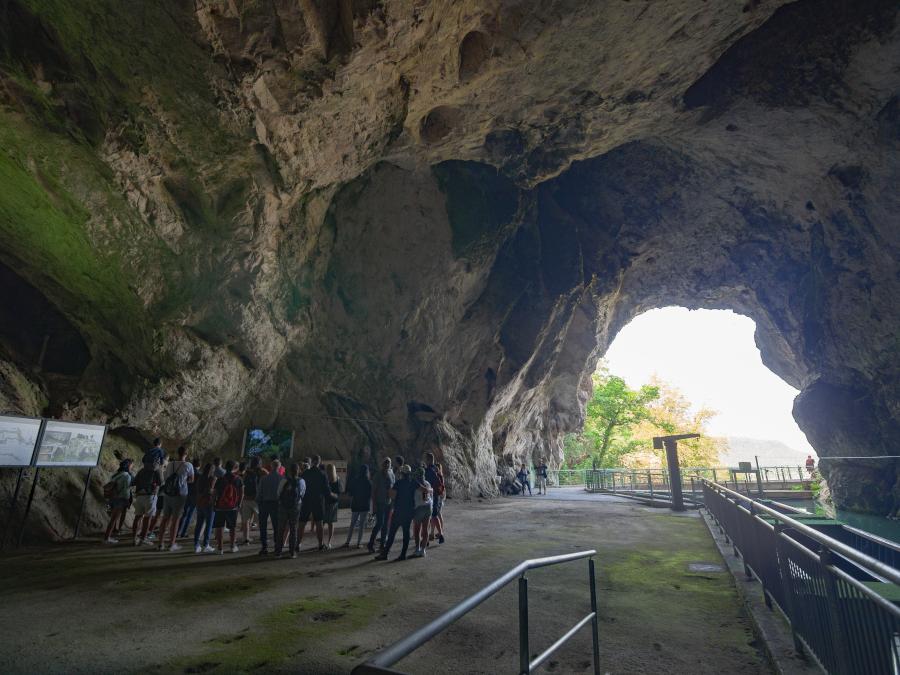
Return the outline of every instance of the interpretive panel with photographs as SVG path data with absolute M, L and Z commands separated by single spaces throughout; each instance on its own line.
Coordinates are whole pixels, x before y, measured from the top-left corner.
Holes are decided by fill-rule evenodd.
M 41 440 L 35 465 L 41 467 L 62 466 L 96 466 L 99 460 L 106 429 L 106 426 L 48 420 Z
M 0 467 L 26 467 L 31 465 L 38 440 L 42 419 L 10 416 L 0 416 Z
M 252 428 L 247 430 L 244 443 L 244 453 L 246 457 L 260 456 L 266 459 L 277 457 L 285 462 L 292 457 L 294 435 L 293 430 Z

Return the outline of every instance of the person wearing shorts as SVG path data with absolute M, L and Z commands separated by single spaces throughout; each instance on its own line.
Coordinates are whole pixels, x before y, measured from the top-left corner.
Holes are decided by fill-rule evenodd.
M 163 481 L 163 475 L 159 466 L 152 465 L 145 465 L 139 470 L 132 483 L 135 492 L 134 503 L 134 515 L 132 531 L 134 545 L 137 546 L 147 541 L 148 528 L 151 520 L 156 514 L 158 493 Z
M 169 462 L 164 471 L 163 491 L 166 497 L 162 513 L 162 519 L 160 527 L 158 551 L 166 551 L 166 540 L 168 535 L 169 550 L 174 552 L 182 548 L 175 541 L 180 518 L 183 514 L 188 494 L 188 484 L 194 480 L 194 471 L 193 466 L 187 459 L 187 449 L 182 445 L 177 452 L 178 459 Z
M 429 537 L 429 541 L 436 538 L 441 545 L 445 542 L 444 533 L 444 524 L 442 514 L 442 509 L 446 492 L 445 484 L 441 465 L 435 463 L 435 457 L 433 453 L 426 453 L 425 458 L 426 462 L 425 477 L 426 481 L 432 486 L 433 492 L 433 497 L 431 518 L 430 522 L 431 530 Z
M 233 460 L 228 460 L 224 467 L 225 474 L 215 482 L 215 503 L 214 526 L 216 534 L 217 554 L 223 554 L 223 527 L 229 528 L 231 552 L 236 554 L 239 550 L 235 540 L 237 533 L 237 518 L 243 498 L 243 483 L 241 478 L 235 474 L 236 464 Z
M 132 459 L 125 459 L 120 462 L 119 468 L 104 488 L 112 491 L 108 501 L 110 513 L 110 519 L 104 535 L 104 541 L 108 544 L 115 544 L 119 541 L 113 538 L 112 534 L 122 515 L 128 508 L 131 489 L 132 476 L 130 472 L 132 465 Z

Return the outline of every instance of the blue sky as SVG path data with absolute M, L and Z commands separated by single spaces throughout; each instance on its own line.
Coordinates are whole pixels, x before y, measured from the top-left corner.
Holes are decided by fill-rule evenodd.
M 800 451 L 811 452 L 812 448 L 791 415 L 793 399 L 799 392 L 765 367 L 753 338 L 755 323 L 749 318 L 730 311 L 716 310 L 688 310 L 677 306 L 647 311 L 620 330 L 605 357 L 611 372 L 620 376 L 633 388 L 647 383 L 654 373 L 663 380 L 677 387 L 696 405 L 705 404 L 720 413 L 710 422 L 709 431 L 715 435 L 748 437 L 779 440 Z

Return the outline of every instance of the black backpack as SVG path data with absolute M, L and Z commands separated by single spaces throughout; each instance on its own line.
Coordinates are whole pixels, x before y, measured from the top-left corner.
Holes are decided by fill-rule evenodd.
M 145 467 L 139 471 L 134 480 L 135 493 L 139 495 L 151 495 L 156 482 L 157 474 L 155 469 L 150 469 Z
M 172 474 L 167 477 L 163 485 L 162 491 L 165 496 L 175 497 L 180 496 L 179 475 L 179 470 L 181 467 L 182 462 L 179 462 L 178 466 L 173 466 Z
M 286 483 L 279 497 L 279 503 L 282 508 L 289 509 L 295 509 L 301 504 L 301 497 L 299 489 L 299 478 L 286 478 Z

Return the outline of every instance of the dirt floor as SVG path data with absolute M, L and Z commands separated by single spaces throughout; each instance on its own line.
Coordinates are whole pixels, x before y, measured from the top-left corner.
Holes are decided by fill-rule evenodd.
M 689 563 L 723 564 L 707 530 L 696 514 L 674 514 L 608 498 L 585 501 L 566 500 L 573 492 L 562 490 L 548 497 L 506 498 L 490 502 L 447 502 L 447 543 L 433 548 L 425 559 L 378 563 L 364 550 L 303 551 L 297 560 L 260 558 L 256 546 L 219 556 L 84 543 L 30 549 L 0 557 L 0 572 L 6 581 L 0 596 L 0 673 L 118 673 L 142 671 L 172 673 L 267 672 L 346 673 L 372 653 L 421 626 L 525 558 L 597 548 L 602 671 L 612 673 L 770 673 L 726 571 L 689 571 Z M 514 583 L 394 668 L 409 673 L 515 673 L 518 665 L 517 593 Z M 535 656 L 588 612 L 587 563 L 582 561 L 532 572 L 529 577 L 531 651 Z M 554 656 L 545 669 L 555 673 L 591 672 L 590 630 L 585 630 Z M 349 515 L 343 511 L 335 541 L 342 543 Z

